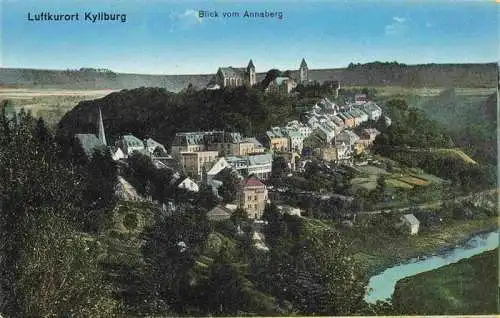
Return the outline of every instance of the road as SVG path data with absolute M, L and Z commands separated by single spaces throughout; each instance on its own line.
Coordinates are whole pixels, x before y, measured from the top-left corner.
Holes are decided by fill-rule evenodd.
M 383 212 L 404 212 L 414 208 L 421 209 L 429 208 L 438 207 L 442 204 L 442 200 L 434 202 L 427 203 L 399 208 L 389 208 L 380 210 L 368 211 L 362 211 L 357 214 L 364 215 L 372 215 L 379 214 Z M 497 193 L 497 195 L 500 193 L 500 189 L 496 189 L 488 190 L 480 192 L 474 193 L 464 196 L 459 197 L 449 200 L 445 200 L 445 202 L 461 202 L 479 195 L 492 194 Z

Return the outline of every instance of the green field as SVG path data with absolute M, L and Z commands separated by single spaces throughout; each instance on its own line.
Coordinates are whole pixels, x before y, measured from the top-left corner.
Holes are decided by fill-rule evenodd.
M 393 297 L 393 304 L 397 313 L 408 315 L 455 315 L 488 314 L 498 314 L 498 273 L 499 268 L 498 249 L 496 249 L 429 272 L 419 274 L 410 278 L 406 278 L 398 282 Z
M 459 149 L 442 149 L 438 150 L 438 152 L 444 155 L 450 156 L 453 157 L 457 157 L 463 160 L 468 163 L 476 164 L 476 161 L 475 161 L 469 156 Z
M 390 187 L 395 188 L 412 189 L 413 187 L 414 186 L 402 180 L 404 178 L 390 178 L 386 180 L 386 185 Z
M 112 92 L 111 90 L 67 90 L 45 89 L 0 89 L 0 100 L 9 100 L 17 111 L 24 109 L 31 112 L 36 117 L 42 117 L 51 126 L 55 126 L 65 113 L 70 110 L 83 100 L 91 100 L 100 98 Z

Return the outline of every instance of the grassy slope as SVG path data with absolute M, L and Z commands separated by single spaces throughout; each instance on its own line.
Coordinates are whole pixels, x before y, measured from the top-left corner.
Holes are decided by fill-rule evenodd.
M 397 284 L 393 299 L 393 303 L 397 312 L 403 314 L 439 315 L 462 314 L 489 314 L 498 313 L 498 249 L 496 249 L 438 269 L 401 280 Z

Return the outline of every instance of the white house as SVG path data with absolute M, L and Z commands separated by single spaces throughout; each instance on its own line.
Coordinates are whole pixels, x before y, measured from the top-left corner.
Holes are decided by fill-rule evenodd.
M 267 180 L 271 174 L 273 157 L 269 152 L 265 154 L 251 155 L 247 156 L 248 160 L 248 176 L 253 174 L 262 180 Z
M 112 159 L 116 161 L 120 160 L 121 159 L 126 158 L 126 156 L 124 152 L 119 147 L 115 149 L 117 150 L 112 151 Z
M 301 134 L 297 131 L 290 130 L 286 130 L 286 133 L 284 133 L 288 136 L 290 143 L 290 150 L 293 151 L 300 153 L 302 152 L 303 144 L 304 139 Z
M 418 234 L 420 221 L 412 214 L 406 214 L 401 217 L 401 220 L 403 224 L 403 225 L 408 231 L 410 235 L 414 235 Z
M 245 156 L 226 156 L 225 159 L 230 166 L 238 171 L 241 175 L 248 175 L 255 174 L 259 179 L 266 180 L 268 179 L 271 173 L 272 167 L 272 154 L 268 153 L 263 154 L 257 154 Z
M 219 158 L 216 162 L 212 163 L 210 163 L 211 167 L 209 169 L 206 173 L 206 184 L 210 184 L 213 178 L 220 172 L 224 169 L 232 166 L 227 162 L 225 158 Z
M 127 201 L 142 201 L 143 199 L 137 192 L 135 188 L 127 181 L 122 177 L 118 176 L 116 185 L 115 186 L 115 192 L 116 196 L 122 200 Z
M 368 114 L 368 118 L 371 120 L 378 121 L 382 114 L 382 110 L 376 103 L 372 102 L 367 102 L 361 106 L 362 110 Z
M 189 178 L 185 178 L 177 187 L 182 189 L 186 189 L 188 191 L 195 192 L 199 192 L 199 188 L 198 184 Z
M 296 120 L 294 120 L 289 122 L 288 122 L 286 126 L 285 127 L 286 130 L 291 131 L 295 131 L 299 132 L 303 139 L 307 138 L 312 132 L 312 129 L 308 126 L 303 124 Z
M 298 216 L 300 217 L 302 212 L 304 212 L 299 208 L 294 207 L 287 205 L 278 205 L 277 207 L 279 211 L 283 214 L 287 214 L 291 215 Z

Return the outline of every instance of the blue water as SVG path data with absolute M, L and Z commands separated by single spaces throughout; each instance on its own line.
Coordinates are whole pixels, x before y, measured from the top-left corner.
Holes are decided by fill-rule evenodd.
M 368 291 L 365 297 L 365 302 L 374 303 L 379 300 L 384 300 L 392 297 L 397 282 L 401 279 L 415 275 L 424 272 L 430 271 L 459 261 L 487 251 L 495 249 L 499 246 L 499 231 L 494 232 L 479 234 L 471 238 L 463 245 L 447 251 L 440 255 L 433 256 L 417 259 L 412 259 L 407 263 L 395 266 L 387 269 L 381 273 L 370 278 L 368 286 Z

